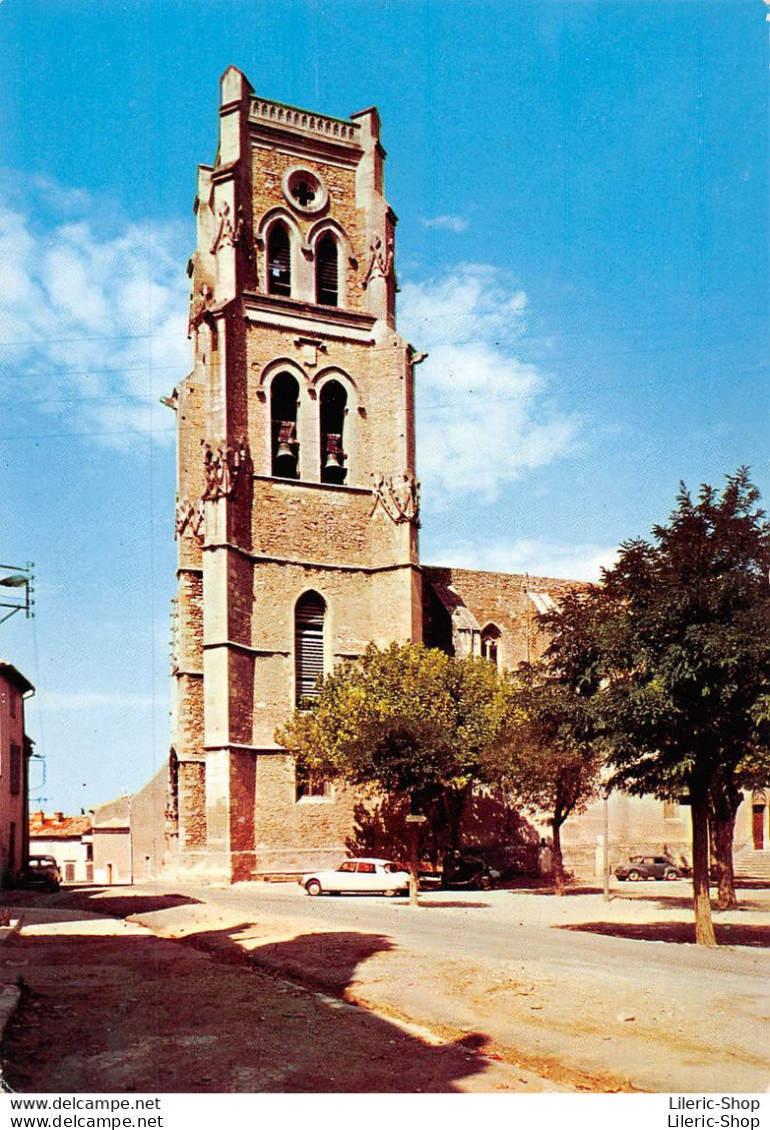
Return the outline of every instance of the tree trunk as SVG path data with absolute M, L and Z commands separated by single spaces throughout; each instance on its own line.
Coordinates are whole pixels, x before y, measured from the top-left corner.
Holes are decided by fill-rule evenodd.
M 721 817 L 712 812 L 711 825 L 711 839 L 717 873 L 717 910 L 736 909 L 739 905 L 735 890 L 733 866 L 733 844 L 735 816 Z
M 465 809 L 472 790 L 472 784 L 467 784 L 458 788 L 450 786 L 445 789 L 443 795 L 443 801 L 447 820 L 449 844 L 449 849 L 456 849 L 460 847 L 460 826 Z
M 413 907 L 418 905 L 419 848 L 420 822 L 411 820 L 408 824 L 409 868 L 409 902 Z M 416 816 L 417 801 L 413 794 L 410 800 L 411 815 Z
M 742 791 L 717 784 L 710 790 L 710 819 L 711 845 L 717 872 L 717 910 L 736 909 L 739 905 L 735 890 L 735 884 L 733 866 L 733 843 L 736 814 L 742 799 Z
M 696 944 L 713 947 L 717 945 L 712 919 L 709 891 L 708 801 L 706 788 L 691 786 L 690 790 L 693 849 L 693 892 L 695 923 Z
M 560 896 L 564 895 L 565 887 L 563 861 L 560 837 L 561 821 L 555 819 L 551 821 L 553 845 L 553 857 L 552 864 L 553 870 L 554 892 Z

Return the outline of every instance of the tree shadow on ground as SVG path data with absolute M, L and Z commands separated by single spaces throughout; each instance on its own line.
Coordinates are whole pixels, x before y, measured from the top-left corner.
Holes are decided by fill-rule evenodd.
M 633 940 L 661 942 L 680 944 L 695 944 L 695 923 L 676 922 L 666 923 L 622 923 L 594 922 L 592 923 L 572 924 L 556 927 L 559 929 L 591 933 Z M 759 948 L 770 948 L 770 926 L 718 923 L 714 924 L 717 943 L 722 946 L 743 946 Z
M 61 890 L 56 900 L 56 904 L 65 908 L 71 906 L 96 913 L 116 917 L 126 917 L 166 910 L 181 906 L 202 904 L 202 900 L 191 896 L 166 893 L 151 895 L 142 893 L 134 894 L 128 888 L 124 894 L 116 887 L 99 887 L 83 886 L 78 888 L 66 888 Z
M 80 887 L 68 886 L 55 894 L 14 889 L 2 892 L 0 906 L 27 909 L 60 911 L 77 910 L 104 916 L 119 918 L 165 910 L 188 905 L 201 904 L 202 900 L 190 896 L 174 894 L 151 895 L 122 893 L 119 887 L 94 887 L 89 885 Z
M 384 935 L 347 932 L 303 935 L 282 943 L 270 942 L 246 953 L 239 942 L 258 929 L 252 922 L 187 936 L 186 945 L 145 934 L 102 936 L 21 934 L 2 946 L 0 965 L 6 980 L 23 977 L 24 998 L 4 1041 L 4 1069 L 11 1086 L 20 1092 L 295 1093 L 446 1093 L 460 1090 L 460 1082 L 494 1069 L 484 1050 L 489 1038 L 482 1032 L 466 1033 L 458 1043 L 429 1044 L 383 1018 L 341 999 L 363 961 L 394 948 Z M 284 978 L 319 981 L 329 995 L 311 992 Z
M 562 895 L 558 895 L 553 885 L 545 885 L 541 879 L 534 880 L 530 883 L 501 883 L 496 885 L 501 889 L 508 889 L 512 894 L 538 896 L 553 896 L 567 899 L 578 896 L 602 894 L 602 888 L 587 886 L 567 886 Z

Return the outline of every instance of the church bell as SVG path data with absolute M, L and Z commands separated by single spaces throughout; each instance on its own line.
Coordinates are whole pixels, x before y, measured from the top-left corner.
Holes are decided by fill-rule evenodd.
M 338 480 L 344 476 L 344 467 L 343 462 L 345 457 L 341 444 L 341 435 L 331 434 L 326 434 L 326 455 L 324 465 L 325 478 L 328 475 L 330 482 L 333 475 Z
M 275 454 L 275 466 L 280 468 L 286 473 L 293 474 L 296 469 L 297 455 L 297 447 L 295 426 L 293 421 L 279 421 L 277 444 Z

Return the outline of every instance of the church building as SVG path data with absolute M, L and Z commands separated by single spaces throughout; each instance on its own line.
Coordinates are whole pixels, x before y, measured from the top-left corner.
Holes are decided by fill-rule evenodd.
M 422 641 L 460 655 L 478 655 L 507 668 L 537 653 L 537 618 L 570 582 L 421 566 L 418 551 L 420 501 L 416 470 L 414 382 L 420 355 L 396 330 L 395 216 L 385 199 L 379 115 L 373 107 L 342 120 L 260 98 L 240 71 L 229 67 L 222 78 L 217 155 L 213 165 L 199 167 L 196 199 L 197 245 L 190 262 L 193 368 L 174 393 L 178 430 L 177 542 L 178 581 L 174 612 L 172 740 L 167 828 L 172 863 L 210 877 L 235 881 L 274 871 L 291 872 L 338 861 L 349 847 L 361 800 L 340 786 L 298 774 L 293 756 L 273 737 L 303 696 L 314 692 L 319 675 L 360 656 L 369 642 Z

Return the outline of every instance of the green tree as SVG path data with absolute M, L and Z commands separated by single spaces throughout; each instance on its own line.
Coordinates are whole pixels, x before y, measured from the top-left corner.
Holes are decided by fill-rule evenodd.
M 299 762 L 309 768 L 378 794 L 403 794 L 410 798 L 411 813 L 418 816 L 427 802 L 453 795 L 455 801 L 444 806 L 459 819 L 460 799 L 466 796 L 473 781 L 481 778 L 483 755 L 504 726 L 510 705 L 510 689 L 507 680 L 499 676 L 494 666 L 480 659 L 457 660 L 421 644 L 392 644 L 382 650 L 370 644 L 358 663 L 338 668 L 322 682 L 317 698 L 308 701 L 275 736 L 281 744 L 295 752 Z M 410 855 L 410 898 L 416 902 L 417 859 L 415 834 Z
M 563 673 L 544 662 L 522 665 L 517 672 L 515 697 L 516 711 L 511 713 L 506 738 L 488 753 L 487 772 L 502 779 L 512 790 L 524 809 L 533 815 L 547 813 L 552 833 L 554 886 L 557 894 L 564 894 L 564 872 L 560 830 L 569 816 L 582 810 L 597 791 L 602 761 L 593 711 L 593 699 L 573 686 Z
M 735 811 L 735 789 L 747 764 L 767 764 L 769 735 L 765 708 L 770 684 L 770 528 L 745 468 L 728 479 L 722 494 L 704 484 L 695 501 L 682 484 L 669 524 L 653 528 L 653 541 L 639 539 L 623 544 L 616 565 L 604 573 L 601 585 L 547 619 L 554 638 L 548 653 L 551 663 L 591 689 L 616 784 L 632 793 L 687 797 L 691 807 L 693 846 L 693 888 L 696 940 L 703 945 L 716 945 L 709 895 L 709 811 L 718 825 L 727 807 Z

